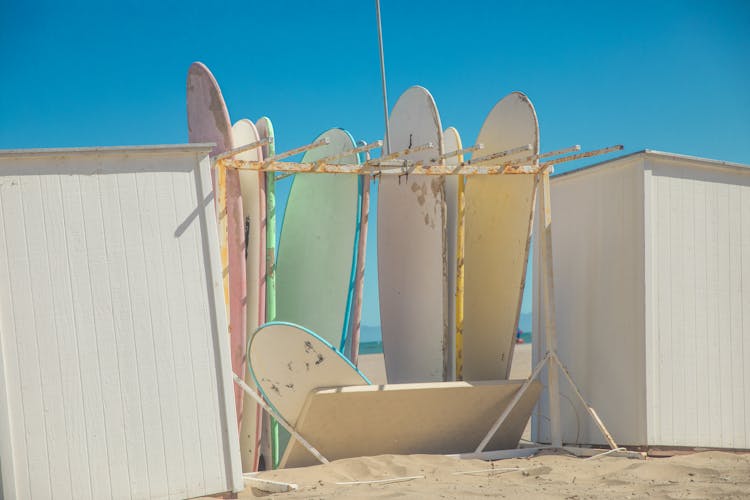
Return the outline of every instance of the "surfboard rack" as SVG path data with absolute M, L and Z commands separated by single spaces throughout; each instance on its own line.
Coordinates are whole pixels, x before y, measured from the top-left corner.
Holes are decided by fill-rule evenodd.
M 411 148 L 370 160 L 362 164 L 335 164 L 317 161 L 312 163 L 284 162 L 280 160 L 323 145 L 320 141 L 277 155 L 264 161 L 253 161 L 241 160 L 231 157 L 223 158 L 216 160 L 225 168 L 243 170 L 251 170 L 271 172 L 348 174 L 381 176 L 382 175 L 457 175 L 472 176 L 476 175 L 537 174 L 548 171 L 555 165 L 567 162 L 606 154 L 624 149 L 622 144 L 575 154 L 562 155 L 580 150 L 580 145 L 546 153 L 489 165 L 476 165 L 476 162 L 491 161 L 490 156 L 497 160 L 497 155 L 507 156 L 528 150 L 528 145 L 474 159 L 473 163 L 465 162 L 457 167 L 436 162 L 428 163 L 424 160 L 414 162 L 402 157 L 435 147 L 430 143 Z M 360 148 L 355 148 L 344 155 L 353 154 Z M 549 161 L 539 162 L 547 158 L 553 158 Z
M 527 144 L 517 147 L 513 148 L 477 158 L 473 158 L 463 163 L 465 165 L 470 165 L 474 163 L 480 163 L 490 161 L 512 155 L 518 153 L 532 150 L 531 144 Z
M 315 162 L 316 165 L 322 165 L 327 163 L 331 163 L 336 160 L 362 152 L 367 152 L 376 149 L 382 148 L 383 144 L 383 140 L 380 140 L 367 144 L 362 145 L 352 149 L 345 151 L 320 159 Z
M 215 162 L 225 158 L 230 158 L 242 153 L 268 145 L 273 144 L 273 137 L 267 137 L 243 146 L 236 148 L 230 150 L 220 154 L 213 158 L 214 163 Z
M 327 138 L 322 138 L 312 143 L 281 153 L 274 155 L 265 160 L 255 163 L 259 163 L 262 165 L 266 165 L 278 162 L 282 160 L 308 151 L 314 149 L 330 144 L 330 140 Z M 259 168 L 255 170 L 263 170 L 265 169 Z
M 445 153 L 438 158 L 442 160 L 454 157 L 461 157 L 466 154 L 472 153 L 476 151 L 483 150 L 484 148 L 484 143 L 479 143 L 475 145 L 467 148 L 455 150 L 450 152 Z M 461 160 L 459 163 L 463 163 Z
M 486 452 L 485 448 L 534 384 L 544 367 L 548 366 L 546 391 L 549 400 L 551 444 L 547 445 L 534 444 L 535 450 L 548 449 L 571 453 L 571 448 L 563 446 L 560 417 L 559 373 L 563 374 L 595 424 L 599 429 L 613 452 L 621 450 L 595 410 L 584 398 L 567 368 L 558 357 L 555 318 L 552 248 L 552 235 L 549 179 L 555 165 L 567 162 L 606 154 L 624 149 L 622 144 L 580 153 L 580 144 L 495 165 L 476 165 L 476 162 L 490 161 L 530 150 L 530 144 L 475 159 L 475 164 L 461 162 L 458 167 L 444 165 L 443 156 L 440 163 L 425 164 L 425 160 L 411 162 L 404 156 L 435 147 L 431 144 L 424 144 L 359 164 L 347 164 L 335 165 L 329 162 L 341 157 L 330 157 L 311 163 L 277 162 L 278 156 L 265 162 L 255 161 L 244 161 L 228 158 L 219 160 L 225 168 L 266 171 L 331 173 L 357 175 L 419 175 L 494 175 L 515 174 L 539 176 L 537 186 L 541 209 L 540 228 L 542 276 L 542 288 L 547 352 L 496 420 L 474 451 L 466 457 L 482 458 L 504 453 L 506 457 L 529 455 L 529 449 L 503 450 L 499 452 Z M 304 447 L 322 463 L 326 459 L 293 429 L 293 433 Z M 341 156 L 361 151 L 369 151 L 383 145 L 381 140 L 354 149 Z M 467 149 L 474 151 L 482 150 L 481 143 Z

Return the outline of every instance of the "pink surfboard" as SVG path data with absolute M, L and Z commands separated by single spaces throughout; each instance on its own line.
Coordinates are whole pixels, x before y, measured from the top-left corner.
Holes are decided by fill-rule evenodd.
M 227 170 L 223 176 L 212 170 L 212 174 L 219 225 L 223 273 L 225 280 L 225 300 L 228 307 L 232 370 L 242 379 L 245 371 L 246 317 L 247 292 L 246 281 L 245 242 L 243 208 L 239 172 L 235 170 Z M 211 154 L 216 155 L 233 148 L 231 124 L 226 106 L 217 82 L 206 66 L 198 61 L 190 66 L 187 79 L 187 106 L 189 137 L 189 142 L 212 142 L 216 144 Z M 243 391 L 235 385 L 235 403 L 238 427 L 242 424 Z

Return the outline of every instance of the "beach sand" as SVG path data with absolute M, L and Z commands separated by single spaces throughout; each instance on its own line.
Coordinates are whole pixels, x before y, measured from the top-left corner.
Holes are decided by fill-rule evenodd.
M 560 454 L 543 453 L 534 457 L 486 462 L 479 460 L 461 460 L 440 455 L 386 455 L 338 460 L 326 465 L 261 472 L 255 478 L 297 484 L 299 489 L 291 492 L 271 494 L 248 486 L 238 498 L 251 498 L 270 495 L 274 498 L 462 498 L 481 497 L 504 498 L 663 498 L 750 498 L 750 454 L 708 451 L 671 457 L 640 460 L 604 456 L 589 460 Z M 374 384 L 385 384 L 385 371 L 382 354 L 370 354 L 360 358 L 359 367 Z M 531 372 L 531 344 L 518 344 L 511 368 L 511 378 L 526 378 Z M 406 481 L 363 484 L 335 484 L 353 481 L 377 481 L 416 476 Z M 468 474 L 457 473 L 475 471 Z
M 588 460 L 557 454 L 541 454 L 531 458 L 502 460 L 493 463 L 476 460 L 460 460 L 438 455 L 387 455 L 339 460 L 329 464 L 303 468 L 260 472 L 256 478 L 298 484 L 299 490 L 269 495 L 274 498 L 391 498 L 395 497 L 456 499 L 474 497 L 511 498 L 640 498 L 648 496 L 658 498 L 750 498 L 750 454 L 709 451 L 666 458 L 651 458 L 639 460 L 603 456 Z M 386 383 L 382 354 L 361 356 L 359 367 L 375 385 Z M 517 345 L 510 378 L 526 378 L 531 371 L 531 344 Z M 419 476 L 408 481 L 350 485 L 336 484 L 343 482 L 383 480 Z M 238 498 L 251 498 L 270 494 L 248 486 Z M 477 471 L 466 475 L 455 473 Z
M 273 495 L 274 498 L 443 498 L 454 499 L 476 497 L 509 498 L 607 498 L 747 498 L 750 494 L 750 455 L 712 451 L 666 458 L 651 458 L 644 460 L 604 457 L 591 460 L 552 454 L 522 459 L 509 459 L 492 463 L 476 460 L 460 460 L 438 455 L 388 455 L 339 460 L 329 464 L 296 469 L 261 472 L 259 478 L 295 483 L 300 487 L 297 491 Z M 387 479 L 420 475 L 418 479 L 401 482 L 371 484 L 341 485 L 335 483 L 342 482 Z M 248 487 L 238 498 L 250 498 L 268 494 Z M 456 472 L 479 471 L 469 474 L 456 474 Z

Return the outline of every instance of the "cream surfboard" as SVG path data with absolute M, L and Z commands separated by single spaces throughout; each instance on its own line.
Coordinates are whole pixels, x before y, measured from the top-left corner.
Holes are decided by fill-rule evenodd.
M 276 215 L 275 172 L 266 172 L 266 275 L 265 292 L 266 298 L 265 321 L 274 321 L 276 316 L 275 301 L 275 269 L 276 247 Z M 277 467 L 278 461 L 278 423 L 267 414 L 263 412 L 263 431 L 261 439 L 261 455 L 259 468 L 268 469 Z M 275 154 L 274 135 L 274 130 L 271 120 L 267 117 L 261 117 L 255 124 L 260 138 L 267 138 L 272 139 L 270 143 L 262 147 L 263 158 L 269 158 Z
M 445 178 L 436 176 L 413 176 L 406 178 L 383 176 L 379 185 L 377 233 L 379 294 L 384 355 L 388 382 L 396 383 L 442 381 L 448 379 L 451 361 L 447 351 L 450 343 L 447 278 Z M 415 86 L 404 92 L 395 105 L 390 116 L 390 138 L 389 151 L 394 152 L 431 143 L 435 146 L 431 149 L 414 153 L 408 159 L 414 161 L 436 162 L 444 150 L 441 123 L 433 98 L 425 88 Z
M 225 298 L 228 308 L 232 366 L 232 370 L 242 378 L 245 370 L 245 357 L 244 340 L 246 336 L 246 269 L 244 253 L 244 220 L 238 170 L 212 172 L 218 221 L 224 282 Z M 234 145 L 228 111 L 216 80 L 206 66 L 197 61 L 190 66 L 187 79 L 187 103 L 189 138 L 190 142 L 213 142 L 217 144 L 212 152 L 214 156 L 232 148 Z M 239 387 L 235 387 L 235 403 L 238 427 L 241 423 L 243 399 L 243 392 Z
M 463 176 L 452 175 L 446 177 L 446 240 L 448 260 L 447 259 L 448 315 L 449 319 L 448 323 L 449 333 L 453 335 L 454 339 L 446 350 L 446 354 L 451 361 L 447 380 L 456 380 L 459 355 L 460 335 L 459 321 L 462 317 L 461 309 L 463 300 L 462 287 L 458 287 L 459 265 L 462 269 L 463 247 L 458 240 L 461 235 L 460 228 L 459 210 L 461 183 L 465 182 Z M 443 133 L 445 154 L 461 150 L 462 146 L 460 135 L 455 127 L 447 127 Z M 453 155 L 445 159 L 446 166 L 458 166 L 463 160 L 462 155 Z
M 358 176 L 326 174 L 296 174 L 291 188 L 283 220 L 276 270 L 276 319 L 300 324 L 315 331 L 340 350 L 348 330 L 349 312 L 352 293 L 357 241 L 360 181 Z M 329 138 L 328 145 L 308 151 L 302 158 L 302 162 L 310 162 L 352 149 L 356 146 L 350 134 L 342 129 L 331 129 L 315 139 Z M 335 161 L 339 163 L 358 163 L 358 154 L 351 154 Z
M 252 334 L 265 320 L 266 230 L 265 223 L 265 176 L 262 172 L 248 171 L 240 171 L 240 184 L 242 192 L 243 211 L 244 217 L 247 295 L 247 332 Z M 262 431 L 262 409 L 251 397 L 244 394 L 242 423 L 240 429 L 240 449 L 244 473 L 258 470 Z M 239 147 L 259 141 L 260 137 L 255 125 L 247 119 L 241 119 L 233 125 L 232 130 L 235 147 Z M 262 152 L 260 148 L 237 155 L 238 160 L 257 161 L 263 158 Z M 237 348 L 245 352 L 247 336 L 243 337 Z M 252 385 L 252 381 L 248 372 L 244 371 L 244 380 Z
M 254 333 L 249 342 L 248 351 L 250 372 L 267 401 L 293 426 L 309 392 L 315 388 L 345 385 L 362 385 L 369 384 L 369 380 L 360 372 L 328 341 L 305 327 L 286 322 L 269 322 Z
M 463 356 L 463 380 L 507 379 L 509 375 L 525 279 L 533 213 L 536 175 L 503 175 L 499 176 L 475 176 L 467 178 L 465 195 L 466 207 L 465 222 Z M 480 131 L 477 142 L 485 144 L 482 156 L 529 144 L 533 150 L 489 162 L 493 165 L 539 153 L 539 137 L 537 117 L 532 104 L 523 93 L 513 92 L 498 102 L 488 115 Z

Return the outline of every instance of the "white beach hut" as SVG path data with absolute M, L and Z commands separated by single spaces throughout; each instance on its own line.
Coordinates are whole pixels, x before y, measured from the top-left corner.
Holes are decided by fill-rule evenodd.
M 552 236 L 558 353 L 586 398 L 601 417 L 619 445 L 750 449 L 750 166 L 647 150 L 555 177 L 551 180 Z M 565 381 L 560 379 L 562 441 L 579 444 L 607 444 Z M 545 353 L 538 237 L 534 241 L 534 361 L 538 361 Z M 544 392 L 532 424 L 532 440 L 550 442 L 548 401 Z
M 243 489 L 230 365 L 227 323 L 209 159 L 210 144 L 0 151 L 0 499 L 44 498 L 184 498 Z

